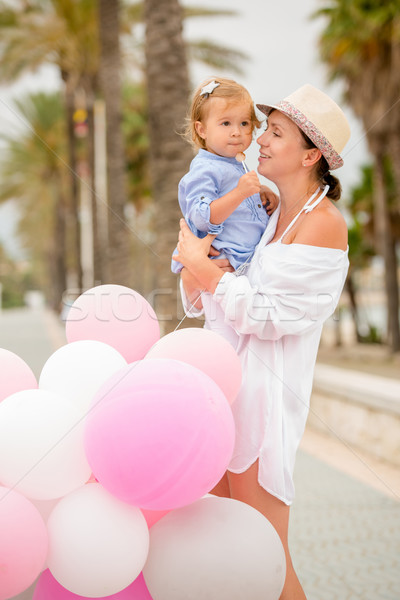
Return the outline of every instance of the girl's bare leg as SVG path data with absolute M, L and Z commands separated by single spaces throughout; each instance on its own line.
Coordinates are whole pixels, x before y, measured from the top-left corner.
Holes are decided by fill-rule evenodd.
M 279 600 L 306 600 L 306 597 L 299 581 L 293 567 L 288 546 L 288 535 L 289 513 L 290 507 L 286 505 L 276 497 L 270 494 L 261 487 L 258 482 L 258 461 L 256 461 L 245 473 L 235 474 L 230 472 L 228 474 L 231 497 L 246 503 L 252 506 L 260 512 L 269 520 L 276 530 L 279 535 L 285 551 L 286 557 L 286 578 L 284 587 Z

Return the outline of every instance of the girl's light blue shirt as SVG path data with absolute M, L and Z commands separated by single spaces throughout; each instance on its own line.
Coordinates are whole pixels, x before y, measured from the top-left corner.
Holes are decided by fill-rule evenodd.
M 205 237 L 208 233 L 217 235 L 212 245 L 221 253 L 218 258 L 227 258 L 235 270 L 242 264 L 251 259 L 255 248 L 264 232 L 269 218 L 258 194 L 246 198 L 224 222 L 217 225 L 210 223 L 210 204 L 236 187 L 240 178 L 244 173 L 243 165 L 234 158 L 227 158 L 216 155 L 201 148 L 191 163 L 189 172 L 180 180 L 178 191 L 178 198 L 182 213 L 192 232 L 200 238 Z M 178 273 L 183 268 L 180 262 L 172 261 L 171 267 L 173 272 Z M 174 254 L 178 253 L 175 248 Z

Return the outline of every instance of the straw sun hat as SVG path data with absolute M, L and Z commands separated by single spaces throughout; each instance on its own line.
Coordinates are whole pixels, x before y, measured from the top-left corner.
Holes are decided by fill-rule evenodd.
M 310 139 L 321 151 L 331 170 L 339 168 L 343 165 L 343 160 L 340 155 L 350 136 L 350 128 L 347 120 L 342 110 L 330 97 L 310 84 L 306 84 L 275 105 L 269 105 L 257 104 L 257 108 L 267 115 L 275 109 L 281 112 L 291 119 Z

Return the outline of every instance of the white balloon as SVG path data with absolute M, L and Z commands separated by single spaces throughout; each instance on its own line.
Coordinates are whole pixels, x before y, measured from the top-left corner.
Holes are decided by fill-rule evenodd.
M 64 345 L 51 355 L 43 367 L 39 380 L 39 388 L 58 393 L 74 404 L 80 410 L 82 414 L 86 414 L 93 397 L 101 385 L 113 374 L 128 364 L 124 357 L 114 348 L 102 342 L 91 340 L 83 340 Z
M 23 390 L 10 396 L 0 404 L 0 481 L 6 486 L 14 489 L 29 498 L 46 500 L 60 497 L 80 487 L 89 479 L 91 472 L 84 449 L 83 439 L 84 431 L 82 417 L 73 405 L 57 395 L 44 390 Z
M 259 512 L 248 505 L 233 499 L 215 497 L 205 497 L 190 505 L 170 512 L 151 527 L 150 534 L 150 550 L 143 574 L 153 600 L 198 600 L 203 598 L 209 600 L 277 600 L 283 588 L 286 570 L 285 553 L 278 534 L 268 520 Z
M 102 597 L 116 593 L 130 585 L 140 573 L 146 560 L 149 544 L 149 535 L 145 518 L 139 509 L 120 501 L 111 495 L 99 483 L 90 483 L 60 500 L 50 515 L 48 522 L 49 545 L 48 566 L 53 576 L 60 584 L 73 593 L 87 597 Z

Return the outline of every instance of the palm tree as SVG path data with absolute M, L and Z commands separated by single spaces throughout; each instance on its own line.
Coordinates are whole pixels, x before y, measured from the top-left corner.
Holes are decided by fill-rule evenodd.
M 100 56 L 99 75 L 105 102 L 106 115 L 107 170 L 108 198 L 112 200 L 112 209 L 109 214 L 108 223 L 109 250 L 107 276 L 107 281 L 128 285 L 131 278 L 130 272 L 131 265 L 127 258 L 129 246 L 128 239 L 129 230 L 125 222 L 124 210 L 126 203 L 124 147 L 121 127 L 122 119 L 121 62 L 120 44 L 119 0 L 99 0 L 98 4 L 99 12 Z
M 176 242 L 180 212 L 177 200 L 177 190 L 179 181 L 188 168 L 194 152 L 181 136 L 187 112 L 190 86 L 187 66 L 189 49 L 182 36 L 182 22 L 185 14 L 178 0 L 144 0 L 144 18 L 146 26 L 145 52 L 149 118 L 150 158 L 150 166 L 154 201 L 157 207 L 155 214 L 155 227 L 157 235 L 154 246 L 157 281 L 156 299 L 157 303 L 156 309 L 166 332 L 174 329 L 178 321 L 177 314 L 181 312 L 178 306 L 177 279 L 170 269 L 171 254 Z M 230 51 L 209 43 L 199 42 L 190 48 L 191 56 L 218 67 L 229 65 L 233 70 L 235 59 L 244 57 L 242 53 Z M 208 14 L 215 16 L 222 13 L 214 11 L 203 11 L 194 9 L 187 14 L 193 16 Z M 229 10 L 223 14 L 233 14 Z
M 189 80 L 185 45 L 182 35 L 182 26 L 183 12 L 178 0 L 145 0 L 146 43 L 145 48 L 149 119 L 150 165 L 154 200 L 157 206 L 155 221 L 157 236 L 154 248 L 156 255 L 155 263 L 158 289 L 156 311 L 166 331 L 172 330 L 176 322 L 177 302 L 177 287 L 176 277 L 171 274 L 170 263 L 172 251 L 176 242 L 179 208 L 177 200 L 177 189 L 180 178 L 188 168 L 192 157 L 192 151 L 180 135 L 185 118 L 189 93 Z
M 391 155 L 398 196 L 400 192 L 400 164 L 399 147 L 400 125 L 400 79 L 398 75 L 400 67 L 400 0 L 374 0 L 350 2 L 346 0 L 330 0 L 326 6 L 315 14 L 326 18 L 327 24 L 320 38 L 321 57 L 328 65 L 331 77 L 343 79 L 346 87 L 346 98 L 356 114 L 363 122 L 369 147 L 374 157 L 374 200 L 376 239 L 385 264 L 385 282 L 387 303 L 389 342 L 394 353 L 400 350 L 399 298 L 396 253 L 396 240 L 392 238 L 384 173 L 386 157 Z
M 24 134 L 18 131 L 16 135 L 2 138 L 7 142 L 7 149 L 4 153 L 0 165 L 1 172 L 0 201 L 15 199 L 19 202 L 22 216 L 20 223 L 20 230 L 31 253 L 30 259 L 33 265 L 41 265 L 36 273 L 45 290 L 51 307 L 59 311 L 63 293 L 66 288 L 67 258 L 68 238 L 66 228 L 66 200 L 64 192 L 68 175 L 66 164 L 66 146 L 65 115 L 59 94 L 47 95 L 40 93 L 22 99 L 16 103 L 17 110 L 31 126 Z
M 365 165 L 361 171 L 362 177 L 360 183 L 351 190 L 347 205 L 354 222 L 349 228 L 349 249 L 350 267 L 346 285 L 351 302 L 353 298 L 352 314 L 357 315 L 356 292 L 353 274 L 368 267 L 371 257 L 377 254 L 376 241 L 374 234 L 375 229 L 374 192 L 375 177 L 373 165 Z M 384 164 L 384 185 L 386 192 L 391 234 L 393 240 L 400 240 L 400 214 L 397 208 L 397 193 L 392 163 L 388 158 Z M 376 336 L 376 327 L 368 323 L 369 334 L 365 335 L 360 333 L 358 337 L 360 341 L 373 341 Z
M 0 21 L 2 32 L 2 39 L 0 59 L 0 76 L 3 81 L 13 81 L 27 71 L 33 71 L 42 65 L 48 63 L 55 64 L 59 69 L 61 78 L 64 84 L 64 99 L 66 114 L 69 154 L 68 158 L 70 189 L 70 208 L 73 226 L 74 244 L 74 269 L 76 273 L 78 287 L 82 288 L 81 244 L 79 216 L 79 182 L 77 174 L 77 151 L 73 117 L 76 107 L 76 93 L 81 87 L 90 99 L 93 95 L 92 90 L 96 80 L 98 58 L 97 43 L 97 33 L 94 0 L 87 0 L 80 2 L 74 2 L 70 0 L 34 0 L 28 1 L 18 0 L 11 5 L 7 2 L 0 3 Z
M 68 132 L 71 199 L 69 203 L 75 225 L 75 268 L 80 288 L 82 279 L 79 216 L 78 180 L 76 176 L 78 156 L 84 150 L 90 173 L 93 178 L 93 107 L 94 100 L 99 91 L 99 55 L 100 51 L 96 0 L 17 0 L 12 4 L 0 1 L 0 24 L 2 36 L 0 47 L 0 77 L 4 80 L 16 79 L 21 73 L 49 62 L 57 65 L 63 80 Z M 108 179 L 118 192 L 111 191 L 108 200 L 111 214 L 117 215 L 111 235 L 111 244 L 117 249 L 113 252 L 114 260 L 111 271 L 121 282 L 122 274 L 115 275 L 126 257 L 122 223 L 124 219 L 122 194 L 124 173 L 122 168 L 121 141 L 116 154 L 112 148 L 116 147 L 113 139 L 118 130 L 115 119 L 119 120 L 118 109 L 109 108 L 107 112 L 114 125 L 109 126 L 108 139 L 111 157 L 109 166 L 114 174 Z M 237 71 L 238 59 L 244 58 L 242 53 L 230 51 L 202 41 L 192 47 L 191 54 L 195 59 L 205 61 L 216 66 L 223 64 Z M 88 111 L 89 132 L 87 141 L 77 141 L 74 131 L 73 119 L 78 95 L 83 101 L 84 107 Z M 138 2 L 122 4 L 121 32 L 132 37 L 131 24 L 143 19 L 143 4 Z M 104 26 L 106 15 L 105 10 L 114 9 L 114 25 L 117 21 L 118 7 L 117 2 L 102 2 L 103 9 L 99 16 Z M 186 9 L 187 16 L 222 14 L 231 14 L 231 11 L 209 11 L 202 9 Z M 102 77 L 109 102 L 118 104 L 118 92 L 115 87 L 112 95 L 107 90 L 109 76 Z M 96 233 L 96 193 L 93 179 L 91 183 L 94 221 L 93 228 Z M 186 89 L 177 95 L 182 103 L 186 101 L 188 85 Z M 96 279 L 105 279 L 102 269 L 98 267 Z M 136 66 L 141 66 L 140 54 L 135 53 Z M 103 37 L 112 31 L 106 27 L 102 27 Z M 102 54 L 106 62 L 111 57 L 107 51 Z M 116 48 L 116 27 L 113 31 L 113 43 Z M 111 77 L 116 77 L 117 69 L 110 69 Z M 173 174 L 168 167 L 164 170 L 169 178 Z M 160 218 L 157 227 L 163 231 L 163 224 Z M 177 284 L 174 277 L 166 287 Z M 174 13 L 164 15 L 168 22 L 170 16 L 174 19 Z M 189 156 L 190 151 L 186 146 L 183 153 Z M 94 248 L 95 257 L 102 254 Z M 159 287 L 166 288 L 165 282 L 160 282 Z M 174 131 L 170 128 L 169 135 L 174 136 Z M 118 153 L 120 163 L 118 167 L 116 159 Z M 100 247 L 94 235 L 95 246 Z M 176 229 L 176 216 L 174 222 L 174 233 Z M 180 169 L 182 175 L 186 167 Z M 180 124 L 184 121 L 179 117 Z

